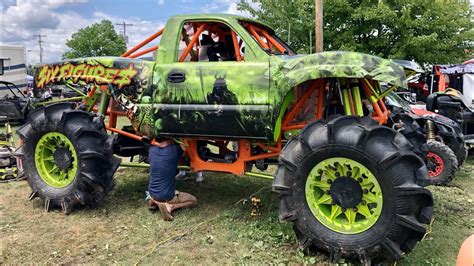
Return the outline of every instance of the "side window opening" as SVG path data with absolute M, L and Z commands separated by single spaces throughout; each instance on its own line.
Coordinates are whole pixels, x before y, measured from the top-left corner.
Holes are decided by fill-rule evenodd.
M 191 22 L 184 24 L 181 35 L 179 45 L 178 62 L 196 62 L 239 61 L 243 61 L 244 59 L 245 44 L 239 36 L 225 24 L 216 22 L 208 23 Z

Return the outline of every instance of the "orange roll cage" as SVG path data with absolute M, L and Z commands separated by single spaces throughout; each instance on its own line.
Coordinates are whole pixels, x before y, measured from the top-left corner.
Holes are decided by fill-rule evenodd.
M 195 44 L 198 40 L 201 33 L 205 30 L 206 24 L 202 24 L 197 30 L 193 36 L 193 37 L 190 42 L 187 46 L 185 50 L 179 59 L 179 62 L 184 62 L 187 56 L 190 52 Z
M 164 28 L 163 28 L 150 36 L 146 39 L 127 51 L 123 54 L 122 53 L 121 57 L 128 57 L 133 53 L 139 49 L 146 45 L 160 36 L 161 36 L 164 30 Z
M 260 36 L 256 31 L 254 27 L 252 25 L 248 24 L 247 27 L 248 31 L 253 35 L 255 39 L 259 44 L 262 48 L 267 49 L 269 49 L 268 45 L 264 43 Z
M 362 87 L 364 91 L 364 92 L 371 103 L 374 110 L 374 113 L 372 114 L 372 118 L 377 121 L 378 121 L 380 125 L 385 124 L 388 120 L 389 115 L 390 113 L 382 100 L 376 100 L 371 89 L 372 85 L 367 79 L 364 79 L 360 82 L 359 82 Z

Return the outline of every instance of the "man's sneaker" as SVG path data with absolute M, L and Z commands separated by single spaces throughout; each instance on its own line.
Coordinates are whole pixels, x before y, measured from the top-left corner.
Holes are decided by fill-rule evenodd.
M 186 172 L 184 170 L 180 170 L 176 176 L 175 177 L 176 180 L 181 180 L 185 179 L 186 175 Z
M 203 182 L 204 178 L 203 177 L 203 173 L 204 172 L 201 171 L 197 172 L 196 177 L 196 182 L 200 183 Z

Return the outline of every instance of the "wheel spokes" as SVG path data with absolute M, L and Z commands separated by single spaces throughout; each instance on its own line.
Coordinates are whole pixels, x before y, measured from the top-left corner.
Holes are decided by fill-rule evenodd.
M 369 218 L 372 214 L 369 209 L 367 205 L 360 204 L 357 208 L 358 208 L 358 213 L 359 213 L 364 216 L 364 217 Z
M 352 234 L 362 232 L 373 226 L 380 216 L 382 209 L 383 200 L 381 188 L 377 179 L 368 168 L 356 161 L 348 158 L 340 157 L 324 159 L 314 167 L 311 171 L 306 182 L 306 197 L 308 201 L 308 205 L 317 219 L 327 227 L 337 232 L 350 233 Z M 341 197 L 339 201 L 334 201 L 335 197 Z M 350 189 L 346 186 L 352 186 Z
M 329 189 L 330 188 L 330 184 L 326 183 L 328 182 L 322 181 L 312 181 L 312 185 L 310 185 L 314 188 L 315 187 L 319 188 L 323 190 Z
M 72 143 L 65 134 L 57 132 L 50 132 L 43 135 L 38 141 L 35 151 L 35 162 L 40 176 L 44 182 L 53 187 L 61 188 L 67 186 L 73 181 L 77 171 L 77 156 L 76 151 Z M 63 164 L 59 165 L 55 162 L 58 155 L 63 161 L 66 157 L 68 161 Z M 66 152 L 68 155 L 64 156 Z
M 371 193 L 368 193 L 363 195 L 363 200 L 364 200 L 368 203 L 376 203 L 380 201 L 380 197 Z
M 332 199 L 330 195 L 326 194 L 325 194 L 319 198 L 319 200 L 315 203 L 319 205 L 322 204 L 330 204 L 332 201 Z
M 356 217 L 357 213 L 352 210 L 347 210 L 344 212 L 346 219 L 347 219 L 349 224 L 351 225 L 355 223 L 356 219 Z
M 330 219 L 333 220 L 337 217 L 342 213 L 342 208 L 338 205 L 332 205 L 331 208 L 331 214 L 329 216 Z

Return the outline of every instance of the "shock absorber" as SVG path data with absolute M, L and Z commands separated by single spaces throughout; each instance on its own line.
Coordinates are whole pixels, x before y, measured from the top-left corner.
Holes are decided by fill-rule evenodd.
M 435 140 L 435 127 L 433 121 L 429 120 L 428 119 L 425 126 L 426 128 L 426 135 L 427 141 L 430 141 Z

